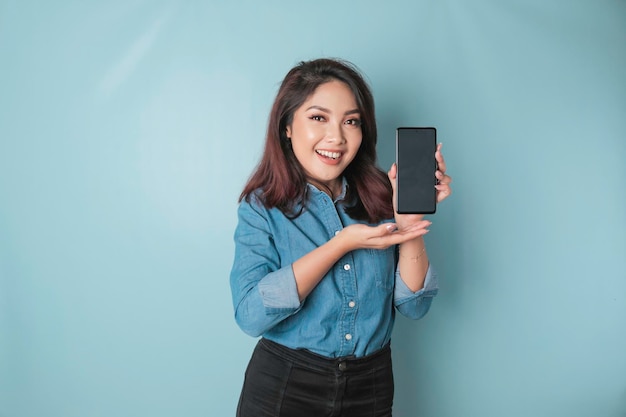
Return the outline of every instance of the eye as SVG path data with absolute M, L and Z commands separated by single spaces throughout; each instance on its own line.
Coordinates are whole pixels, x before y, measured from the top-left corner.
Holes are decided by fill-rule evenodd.
M 360 119 L 356 118 L 352 118 L 354 119 L 350 119 L 345 122 L 346 124 L 351 125 L 356 127 L 360 127 L 362 123 Z
M 320 121 L 320 122 L 325 120 L 325 118 L 323 116 L 319 115 L 314 115 L 310 117 L 310 119 L 316 121 Z

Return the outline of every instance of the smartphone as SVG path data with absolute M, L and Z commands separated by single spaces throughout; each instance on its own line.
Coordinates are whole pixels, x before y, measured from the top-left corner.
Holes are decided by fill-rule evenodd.
M 396 196 L 397 212 L 401 214 L 433 214 L 436 210 L 436 179 L 435 174 L 437 167 L 435 156 L 436 148 L 436 129 L 432 127 L 401 127 L 396 129 L 396 156 L 397 172 L 396 183 L 397 187 Z

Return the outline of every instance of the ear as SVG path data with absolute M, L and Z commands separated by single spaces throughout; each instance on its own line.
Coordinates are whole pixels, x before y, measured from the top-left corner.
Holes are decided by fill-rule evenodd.
M 286 135 L 288 139 L 291 139 L 291 130 L 290 126 L 287 126 L 286 129 Z

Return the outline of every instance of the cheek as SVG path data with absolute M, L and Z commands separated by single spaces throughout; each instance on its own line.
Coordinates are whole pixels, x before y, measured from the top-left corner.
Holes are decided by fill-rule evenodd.
M 353 143 L 352 156 L 351 161 L 355 159 L 360 149 L 362 144 L 362 140 L 358 140 Z
M 360 149 L 362 141 L 360 140 L 354 140 L 356 141 L 351 141 L 350 146 L 350 158 L 349 162 L 351 163 L 356 157 Z
M 306 141 L 314 139 L 315 137 L 319 135 L 319 128 L 311 125 L 295 122 L 290 130 L 292 138 L 301 141 Z
M 303 126 L 301 130 L 303 137 L 312 140 L 318 140 L 326 134 L 326 127 L 321 124 L 308 124 Z

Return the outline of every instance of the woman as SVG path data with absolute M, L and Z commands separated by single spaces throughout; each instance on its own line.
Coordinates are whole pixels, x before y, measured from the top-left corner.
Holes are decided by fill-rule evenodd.
M 248 366 L 237 412 L 237 416 L 390 416 L 393 398 L 393 378 L 389 343 L 396 309 L 415 320 L 426 314 L 437 291 L 436 277 L 430 267 L 423 237 L 431 223 L 419 215 L 400 215 L 394 211 L 396 168 L 394 164 L 386 176 L 376 165 L 376 127 L 373 97 L 366 83 L 353 65 L 341 60 L 319 59 L 301 63 L 289 71 L 282 83 L 271 111 L 263 156 L 240 196 L 239 220 L 235 235 L 235 257 L 230 279 L 236 320 L 243 331 L 253 336 L 262 336 Z M 439 146 L 435 155 L 438 165 L 437 202 L 449 196 L 451 178 L 445 174 L 445 165 Z

